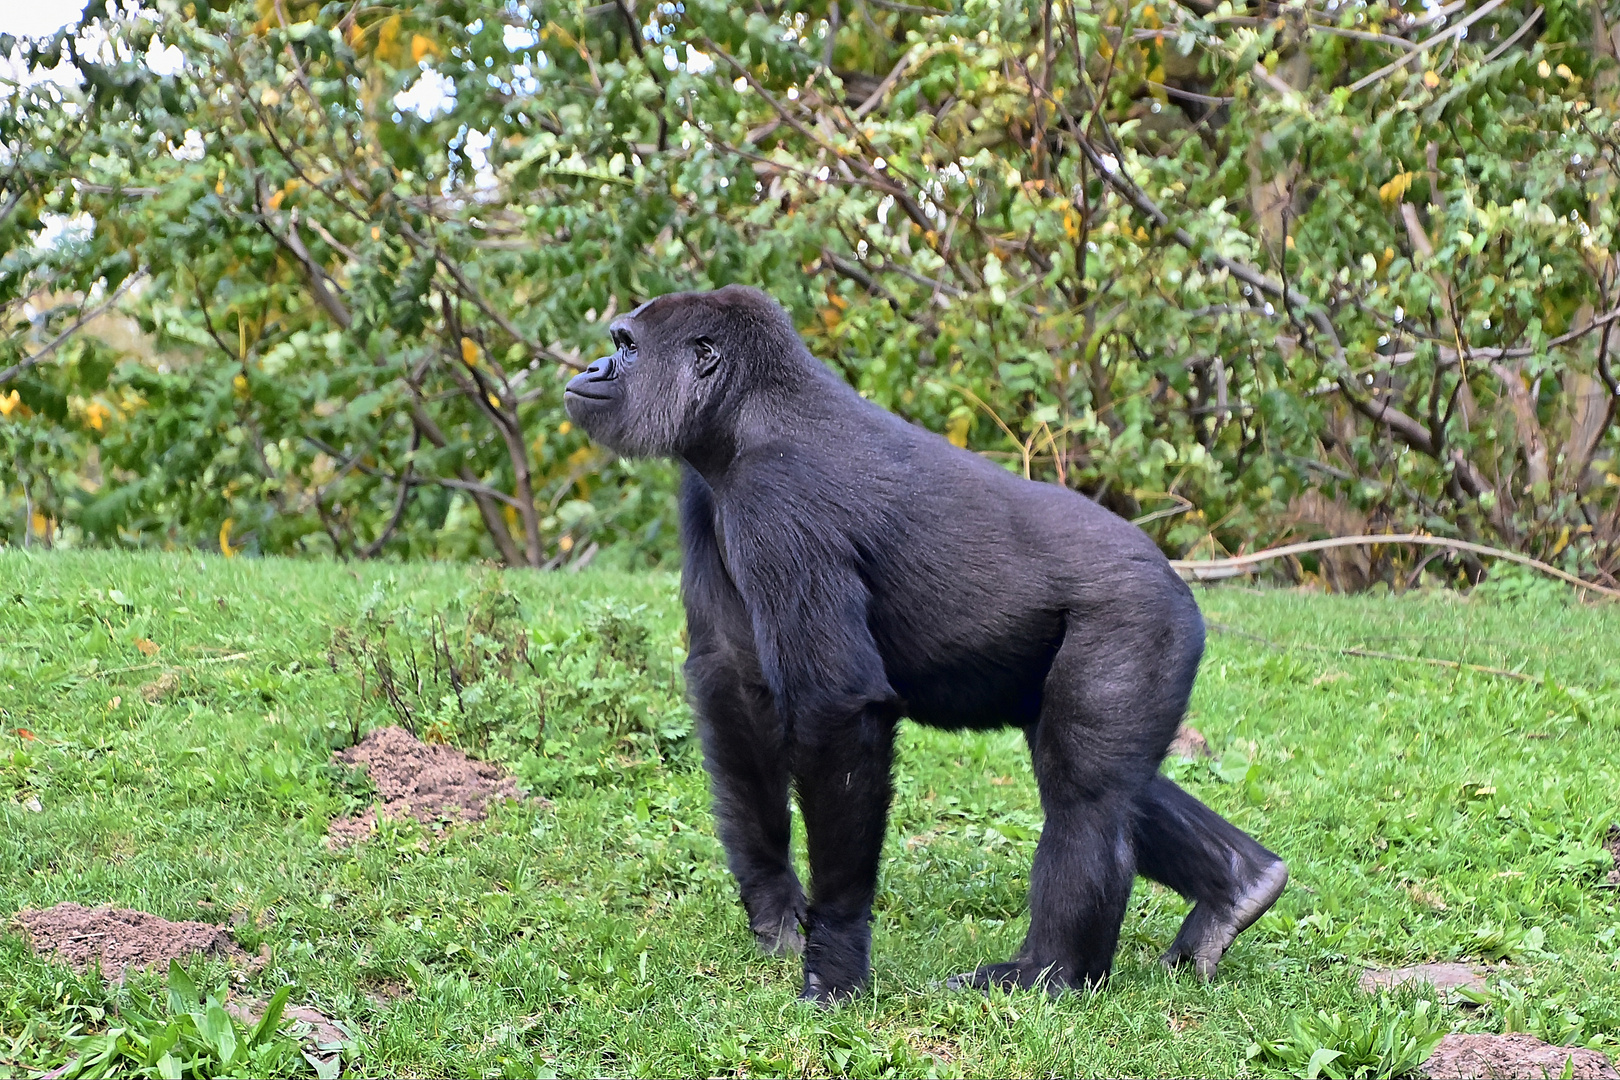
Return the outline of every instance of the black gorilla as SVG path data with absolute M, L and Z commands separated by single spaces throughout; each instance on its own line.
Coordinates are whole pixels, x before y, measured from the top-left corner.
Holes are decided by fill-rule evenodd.
M 683 594 L 690 635 L 686 677 L 699 719 L 721 836 L 755 935 L 767 952 L 804 952 L 804 996 L 825 1003 L 857 991 L 869 973 L 870 921 L 888 804 L 893 738 L 900 717 L 953 730 L 1018 725 L 1027 736 L 1046 821 L 1030 873 L 1030 931 L 1016 958 L 951 979 L 952 986 L 1082 986 L 1107 977 L 1135 874 L 1143 873 L 1196 902 L 1165 958 L 1211 976 L 1224 951 L 1283 891 L 1284 862 L 1157 772 L 1184 712 L 1204 645 L 1203 621 L 1191 593 L 1146 535 L 1077 492 L 1020 478 L 865 401 L 809 353 L 783 311 L 761 291 L 734 285 L 711 293 L 663 295 L 612 323 L 615 352 L 572 379 L 564 392 L 568 413 L 595 439 L 622 454 L 682 459 Z M 796 788 L 807 832 L 812 894 L 807 905 L 790 858 L 789 787 Z

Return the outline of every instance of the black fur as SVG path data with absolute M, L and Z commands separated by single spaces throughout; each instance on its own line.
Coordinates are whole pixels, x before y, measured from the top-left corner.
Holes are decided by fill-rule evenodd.
M 1107 978 L 1135 874 L 1146 874 L 1197 902 L 1165 960 L 1212 974 L 1222 952 L 1281 892 L 1287 873 L 1280 860 L 1157 772 L 1187 704 L 1205 638 L 1194 597 L 1145 533 L 1075 492 L 1022 479 L 865 401 L 808 352 L 783 311 L 762 292 L 734 285 L 712 293 L 664 295 L 612 324 L 617 351 L 572 380 L 565 395 L 569 414 L 597 440 L 625 454 L 678 457 L 687 464 L 682 491 L 683 589 L 691 642 L 686 674 L 701 728 L 721 836 L 755 935 L 768 952 L 804 950 L 805 996 L 825 1003 L 855 992 L 869 975 L 870 921 L 889 797 L 893 736 L 900 717 L 952 730 L 1017 725 L 1027 733 L 1046 821 L 1031 870 L 1029 936 L 1015 959 L 954 978 L 952 985 L 1080 987 Z M 790 858 L 789 786 L 797 792 L 806 825 L 812 888 L 807 904 Z

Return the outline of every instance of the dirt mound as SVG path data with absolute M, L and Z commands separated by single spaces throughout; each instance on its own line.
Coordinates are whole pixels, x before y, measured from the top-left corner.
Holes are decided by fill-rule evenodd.
M 1486 990 L 1485 972 L 1470 965 L 1458 963 L 1432 963 L 1392 969 L 1372 969 L 1362 972 L 1359 985 L 1362 991 L 1372 993 L 1382 989 L 1390 989 L 1412 983 L 1429 985 L 1444 994 L 1455 989 Z
M 1214 756 L 1206 738 L 1195 728 L 1182 724 L 1178 729 L 1166 753 L 1166 757 L 1191 759 L 1198 758 L 1206 758 Z
M 1423 1066 L 1424 1075 L 1437 1080 L 1539 1080 L 1569 1076 L 1579 1080 L 1620 1080 L 1620 1075 L 1606 1056 L 1596 1051 L 1577 1048 L 1552 1046 L 1532 1036 L 1520 1033 L 1503 1035 L 1479 1034 L 1448 1034 Z
M 1605 842 L 1604 846 L 1614 860 L 1615 866 L 1610 871 L 1607 877 L 1608 884 L 1614 886 L 1620 886 L 1620 824 L 1611 824 Z
M 119 980 L 127 967 L 144 967 L 201 954 L 220 956 L 250 964 L 254 962 L 232 939 L 227 929 L 208 923 L 190 921 L 172 922 L 141 911 L 108 907 L 89 908 L 69 901 L 47 909 L 23 909 L 14 917 L 38 955 L 54 955 L 81 973 L 97 963 L 106 978 Z
M 372 730 L 358 745 L 334 754 L 334 761 L 364 768 L 380 797 L 380 807 L 354 817 L 334 820 L 329 827 L 329 843 L 338 847 L 362 839 L 375 829 L 378 815 L 397 818 L 411 816 L 427 824 L 443 820 L 478 820 L 485 816 L 486 806 L 493 801 L 520 797 L 514 781 L 495 764 L 473 760 L 450 746 L 423 743 L 399 726 L 391 726 Z

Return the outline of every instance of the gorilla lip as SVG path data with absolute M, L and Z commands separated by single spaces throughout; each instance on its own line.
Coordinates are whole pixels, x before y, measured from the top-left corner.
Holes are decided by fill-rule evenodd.
M 565 387 L 565 397 L 569 395 L 589 400 L 609 400 L 609 396 L 587 394 L 581 391 Z

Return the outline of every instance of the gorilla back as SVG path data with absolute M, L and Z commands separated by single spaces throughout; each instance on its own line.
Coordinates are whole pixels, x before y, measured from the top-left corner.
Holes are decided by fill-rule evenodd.
M 1016 476 L 865 401 L 809 353 L 782 310 L 760 291 L 733 285 L 715 292 L 661 296 L 613 322 L 615 352 L 572 379 L 564 395 L 570 416 L 597 440 L 626 455 L 679 457 L 686 465 L 682 492 L 683 592 L 689 627 L 688 685 L 700 723 L 720 833 L 757 941 L 770 952 L 804 951 L 804 997 L 827 1003 L 857 991 L 869 973 L 870 919 L 888 803 L 894 729 L 901 716 L 945 728 L 1022 727 L 1029 743 L 1046 822 L 1031 872 L 1029 933 L 1017 956 L 949 980 L 953 986 L 1062 987 L 1101 983 L 1109 972 L 1133 878 L 1141 872 L 1195 902 L 1164 960 L 1209 977 L 1230 942 L 1273 903 L 1287 882 L 1283 861 L 1157 772 L 1186 706 L 1203 646 L 1203 624 L 1192 595 L 1144 533 L 1077 493 Z M 790 857 L 789 789 L 797 792 L 806 830 L 812 892 L 807 904 Z

